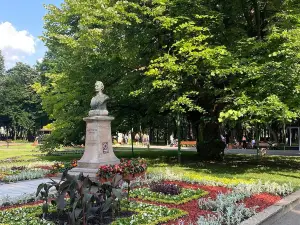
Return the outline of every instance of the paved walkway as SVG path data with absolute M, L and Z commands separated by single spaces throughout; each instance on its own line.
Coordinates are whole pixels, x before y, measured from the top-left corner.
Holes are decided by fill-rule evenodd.
M 177 151 L 179 149 L 176 147 L 165 146 L 151 145 L 150 148 L 151 151 L 171 150 L 173 150 Z M 114 145 L 114 151 L 131 151 L 131 145 Z M 196 151 L 196 148 L 194 147 L 181 147 L 181 150 L 184 151 Z M 137 149 L 143 149 L 147 150 L 147 147 L 140 144 L 141 145 L 134 145 L 134 150 Z M 122 149 L 123 147 L 124 149 L 124 150 Z
M 282 156 L 300 156 L 300 152 L 297 150 L 267 150 L 267 155 Z M 225 154 L 242 154 L 251 155 L 255 155 L 257 154 L 257 150 L 255 149 L 227 149 L 229 150 L 225 150 Z
M 283 156 L 300 156 L 300 151 L 296 150 L 268 150 L 266 155 Z M 256 155 L 258 150 L 254 149 L 227 149 L 229 150 L 225 150 L 225 154 L 239 154 L 252 155 Z M 161 146 L 151 145 L 150 150 L 153 151 L 170 150 L 177 151 L 178 149 L 177 147 L 163 146 Z M 113 147 L 117 147 L 114 151 L 118 152 L 119 151 L 131 151 L 131 145 L 119 145 Z M 197 151 L 195 147 L 182 147 L 181 150 L 184 151 L 190 151 L 195 152 Z M 134 149 L 139 149 L 143 148 L 143 149 L 147 150 L 147 147 L 144 147 L 140 145 L 134 145 Z
M 300 205 L 297 205 L 296 207 L 280 218 L 279 220 L 272 224 L 273 225 L 299 225 L 300 223 Z
M 26 181 L 22 181 L 14 183 L 6 184 L 0 184 L 0 198 L 3 197 L 9 196 L 12 197 L 16 197 L 21 196 L 25 194 L 31 194 L 36 193 L 37 188 L 40 183 L 45 183 L 51 181 L 49 178 L 44 178 L 42 179 L 38 179 Z M 57 180 L 57 181 L 59 180 L 55 179 L 53 180 Z

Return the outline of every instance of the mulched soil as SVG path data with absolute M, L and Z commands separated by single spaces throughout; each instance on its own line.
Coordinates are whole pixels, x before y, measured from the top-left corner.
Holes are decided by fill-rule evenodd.
M 55 174 L 46 174 L 45 177 L 48 178 L 57 177 L 58 176 L 57 173 Z
M 38 201 L 33 202 L 22 204 L 13 205 L 7 206 L 0 206 L 0 211 L 3 211 L 9 209 L 17 208 L 25 206 L 32 206 L 41 204 L 45 201 L 41 200 L 40 200 Z
M 256 212 L 260 212 L 264 210 L 266 208 L 274 204 L 283 198 L 280 196 L 272 195 L 268 193 L 261 193 L 252 196 L 248 198 L 246 198 L 242 201 L 248 208 L 258 206 L 258 207 L 256 210 Z
M 54 168 L 51 166 L 45 166 L 39 165 L 41 166 L 36 166 L 35 168 L 43 169 L 46 170 L 50 170 Z

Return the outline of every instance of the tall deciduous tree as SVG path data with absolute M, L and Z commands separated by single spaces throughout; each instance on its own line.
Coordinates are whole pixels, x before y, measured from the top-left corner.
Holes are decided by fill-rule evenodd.
M 271 124 L 276 120 L 289 120 L 295 117 L 299 99 L 299 36 L 299 2 L 291 0 L 249 0 L 218 1 L 198 0 L 117 1 L 101 0 L 82 0 L 76 1 L 66 0 L 62 7 L 48 6 L 49 13 L 45 17 L 45 33 L 43 39 L 50 50 L 52 57 L 48 63 L 56 66 L 48 71 L 46 85 L 37 85 L 36 88 L 42 96 L 44 108 L 56 121 L 58 141 L 78 139 L 83 135 L 84 124 L 81 119 L 87 114 L 89 99 L 94 95 L 91 91 L 96 80 L 102 80 L 107 86 L 106 92 L 112 97 L 111 103 L 112 112 L 118 116 L 119 122 L 130 127 L 134 123 L 148 122 L 155 119 L 156 113 L 186 116 L 192 122 L 197 133 L 198 151 L 205 157 L 218 157 L 221 149 L 220 142 L 215 141 L 219 136 L 219 116 L 221 122 L 237 119 L 257 123 L 260 113 L 256 113 L 255 120 L 252 114 L 255 107 L 261 112 L 268 108 L 264 120 Z M 274 118 L 277 114 L 274 110 L 279 105 L 285 115 Z M 291 89 L 294 95 L 289 95 Z
M 285 129 L 285 124 L 299 118 L 299 110 L 300 58 L 299 54 L 300 46 L 299 28 L 300 20 L 299 2 L 295 1 L 267 1 L 263 4 L 259 3 L 261 21 L 260 32 L 257 31 L 254 37 L 245 36 L 239 40 L 233 48 L 237 63 L 241 71 L 227 88 L 232 93 L 230 98 L 227 96 L 227 105 L 220 117 L 220 122 L 237 121 L 242 121 L 246 127 L 258 127 L 258 126 L 271 127 L 273 123 L 281 125 Z M 250 3 L 248 10 L 254 10 L 253 6 Z M 253 19 L 246 22 L 247 26 L 252 23 Z M 252 14 L 248 11 L 247 16 Z
M 5 76 L 2 77 L 1 82 L 0 94 L 1 98 L 0 107 L 1 108 L 0 117 L 2 120 L 3 124 L 12 136 L 14 138 L 20 137 L 27 138 L 28 135 L 33 135 L 36 130 L 40 128 L 39 126 L 40 118 L 44 116 L 40 104 L 40 97 L 36 94 L 32 88 L 33 83 L 38 82 L 39 76 L 36 70 L 25 64 L 21 63 L 17 63 L 15 66 L 7 71 Z

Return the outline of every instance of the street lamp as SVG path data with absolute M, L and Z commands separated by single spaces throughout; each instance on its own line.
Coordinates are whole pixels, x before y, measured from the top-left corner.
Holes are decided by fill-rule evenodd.
M 178 111 L 177 116 L 177 131 L 178 147 L 178 162 L 181 163 L 181 143 L 180 145 L 181 141 L 181 121 L 180 114 Z

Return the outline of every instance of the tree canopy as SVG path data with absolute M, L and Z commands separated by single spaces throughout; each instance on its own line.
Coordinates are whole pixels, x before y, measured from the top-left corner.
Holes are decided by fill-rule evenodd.
M 6 71 L 5 75 L 0 78 L 0 94 L 1 98 L 0 105 L 1 110 L 0 113 L 0 125 L 5 126 L 11 138 L 21 137 L 26 138 L 33 135 L 35 131 L 39 129 L 41 125 L 41 119 L 46 116 L 42 110 L 40 105 L 41 101 L 39 97 L 35 92 L 32 87 L 34 83 L 39 81 L 39 75 L 37 71 L 29 66 L 25 64 L 21 63 L 17 63 L 14 67 Z
M 235 0 L 231 1 L 185 0 L 139 0 L 121 1 L 99 0 L 66 0 L 59 8 L 52 5 L 47 6 L 48 13 L 45 17 L 45 32 L 42 38 L 49 50 L 42 67 L 46 78 L 44 83 L 36 84 L 35 88 L 42 97 L 44 110 L 55 120 L 57 142 L 78 140 L 83 136 L 84 126 L 82 119 L 87 113 L 95 81 L 100 80 L 104 82 L 107 94 L 111 96 L 110 108 L 118 123 L 127 129 L 137 124 L 154 124 L 154 121 L 164 121 L 159 117 L 180 115 L 191 121 L 197 134 L 198 143 L 209 142 L 219 137 L 219 122 L 226 123 L 239 120 L 251 125 L 290 121 L 298 118 L 299 99 L 299 55 L 300 39 L 299 35 L 300 15 L 298 0 Z M 199 145 L 198 150 L 203 151 Z
M 5 71 L 4 58 L 2 54 L 0 49 L 0 77 L 2 74 L 3 76 Z

